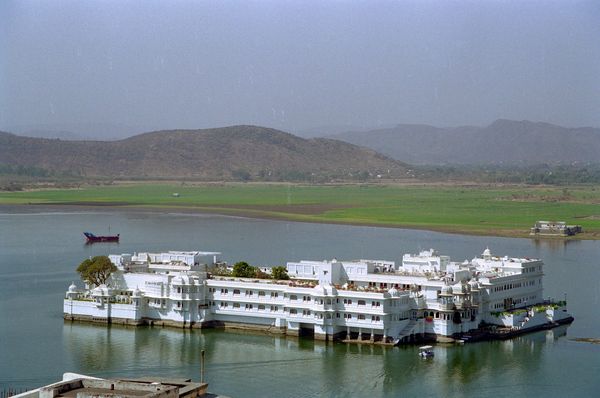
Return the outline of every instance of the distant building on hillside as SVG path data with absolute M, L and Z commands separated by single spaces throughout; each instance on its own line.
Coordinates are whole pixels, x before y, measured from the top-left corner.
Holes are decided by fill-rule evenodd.
M 582 227 L 579 225 L 566 225 L 566 222 L 560 221 L 537 221 L 534 226 L 531 230 L 531 235 L 539 235 L 562 236 L 571 236 L 582 232 Z

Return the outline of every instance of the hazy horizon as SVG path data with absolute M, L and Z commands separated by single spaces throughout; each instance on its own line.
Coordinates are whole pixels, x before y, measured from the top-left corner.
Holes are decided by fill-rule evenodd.
M 541 121 L 567 127 L 600 126 L 600 23 L 600 3 L 589 1 L 505 1 L 308 2 L 292 1 L 205 2 L 121 1 L 85 2 L 73 1 L 5 1 L 0 4 L 0 130 L 10 131 L 19 128 L 63 130 L 97 139 L 109 139 L 153 130 L 221 127 L 229 125 L 254 124 L 301 134 L 327 126 L 373 129 L 405 123 L 452 127 L 466 125 L 485 126 L 497 119 Z

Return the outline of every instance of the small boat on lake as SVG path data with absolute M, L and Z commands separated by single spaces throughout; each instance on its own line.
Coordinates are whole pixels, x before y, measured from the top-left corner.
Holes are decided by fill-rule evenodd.
M 120 235 L 119 234 L 115 235 L 99 236 L 97 236 L 90 232 L 85 232 L 83 233 L 87 239 L 87 243 L 108 242 L 118 242 L 120 237 Z
M 423 346 L 419 347 L 419 356 L 421 356 L 423 358 L 433 357 L 434 356 L 433 347 L 430 345 L 425 345 L 427 346 Z

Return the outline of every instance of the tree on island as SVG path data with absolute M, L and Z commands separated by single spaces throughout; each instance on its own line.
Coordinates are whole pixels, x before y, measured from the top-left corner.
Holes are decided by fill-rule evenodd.
M 249 265 L 247 262 L 242 261 L 234 264 L 233 269 L 232 276 L 237 277 L 253 278 L 256 277 L 257 272 L 257 268 Z
M 83 280 L 90 285 L 99 286 L 105 283 L 113 272 L 117 271 L 117 267 L 113 264 L 107 256 L 96 256 L 92 258 L 84 260 L 77 268 L 77 271 Z
M 231 276 L 237 277 L 252 278 L 265 279 L 286 280 L 290 279 L 287 273 L 286 267 L 282 266 L 277 266 L 272 268 L 271 275 L 261 270 L 260 268 L 249 265 L 247 262 L 242 261 L 234 264 L 233 269 Z
M 210 273 L 214 275 L 223 276 L 231 276 L 232 272 L 228 269 L 226 264 L 224 263 L 218 263 L 220 264 L 216 264 L 211 267 L 210 268 Z
M 288 273 L 287 275 L 287 271 L 286 267 L 282 266 L 276 266 L 272 268 L 272 272 L 271 274 L 273 279 L 278 280 L 286 280 L 290 279 Z

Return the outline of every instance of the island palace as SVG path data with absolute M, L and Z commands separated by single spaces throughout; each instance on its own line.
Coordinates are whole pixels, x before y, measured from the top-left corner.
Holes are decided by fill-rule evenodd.
M 145 324 L 184 327 L 221 327 L 259 330 L 290 335 L 311 334 L 316 339 L 333 339 L 390 344 L 426 339 L 442 341 L 467 338 L 484 330 L 502 330 L 506 336 L 555 326 L 574 320 L 566 311 L 566 301 L 556 302 L 543 299 L 543 264 L 541 260 L 528 258 L 496 257 L 487 249 L 478 257 L 458 263 L 432 249 L 415 254 L 405 254 L 399 267 L 392 261 L 370 260 L 339 261 L 341 260 L 287 262 L 288 280 L 242 278 L 215 275 L 213 271 L 218 263 L 220 252 L 178 251 L 113 255 L 108 256 L 118 269 L 111 277 L 108 284 L 92 288 L 79 289 L 71 283 L 64 299 L 64 318 L 70 320 L 141 325 Z

